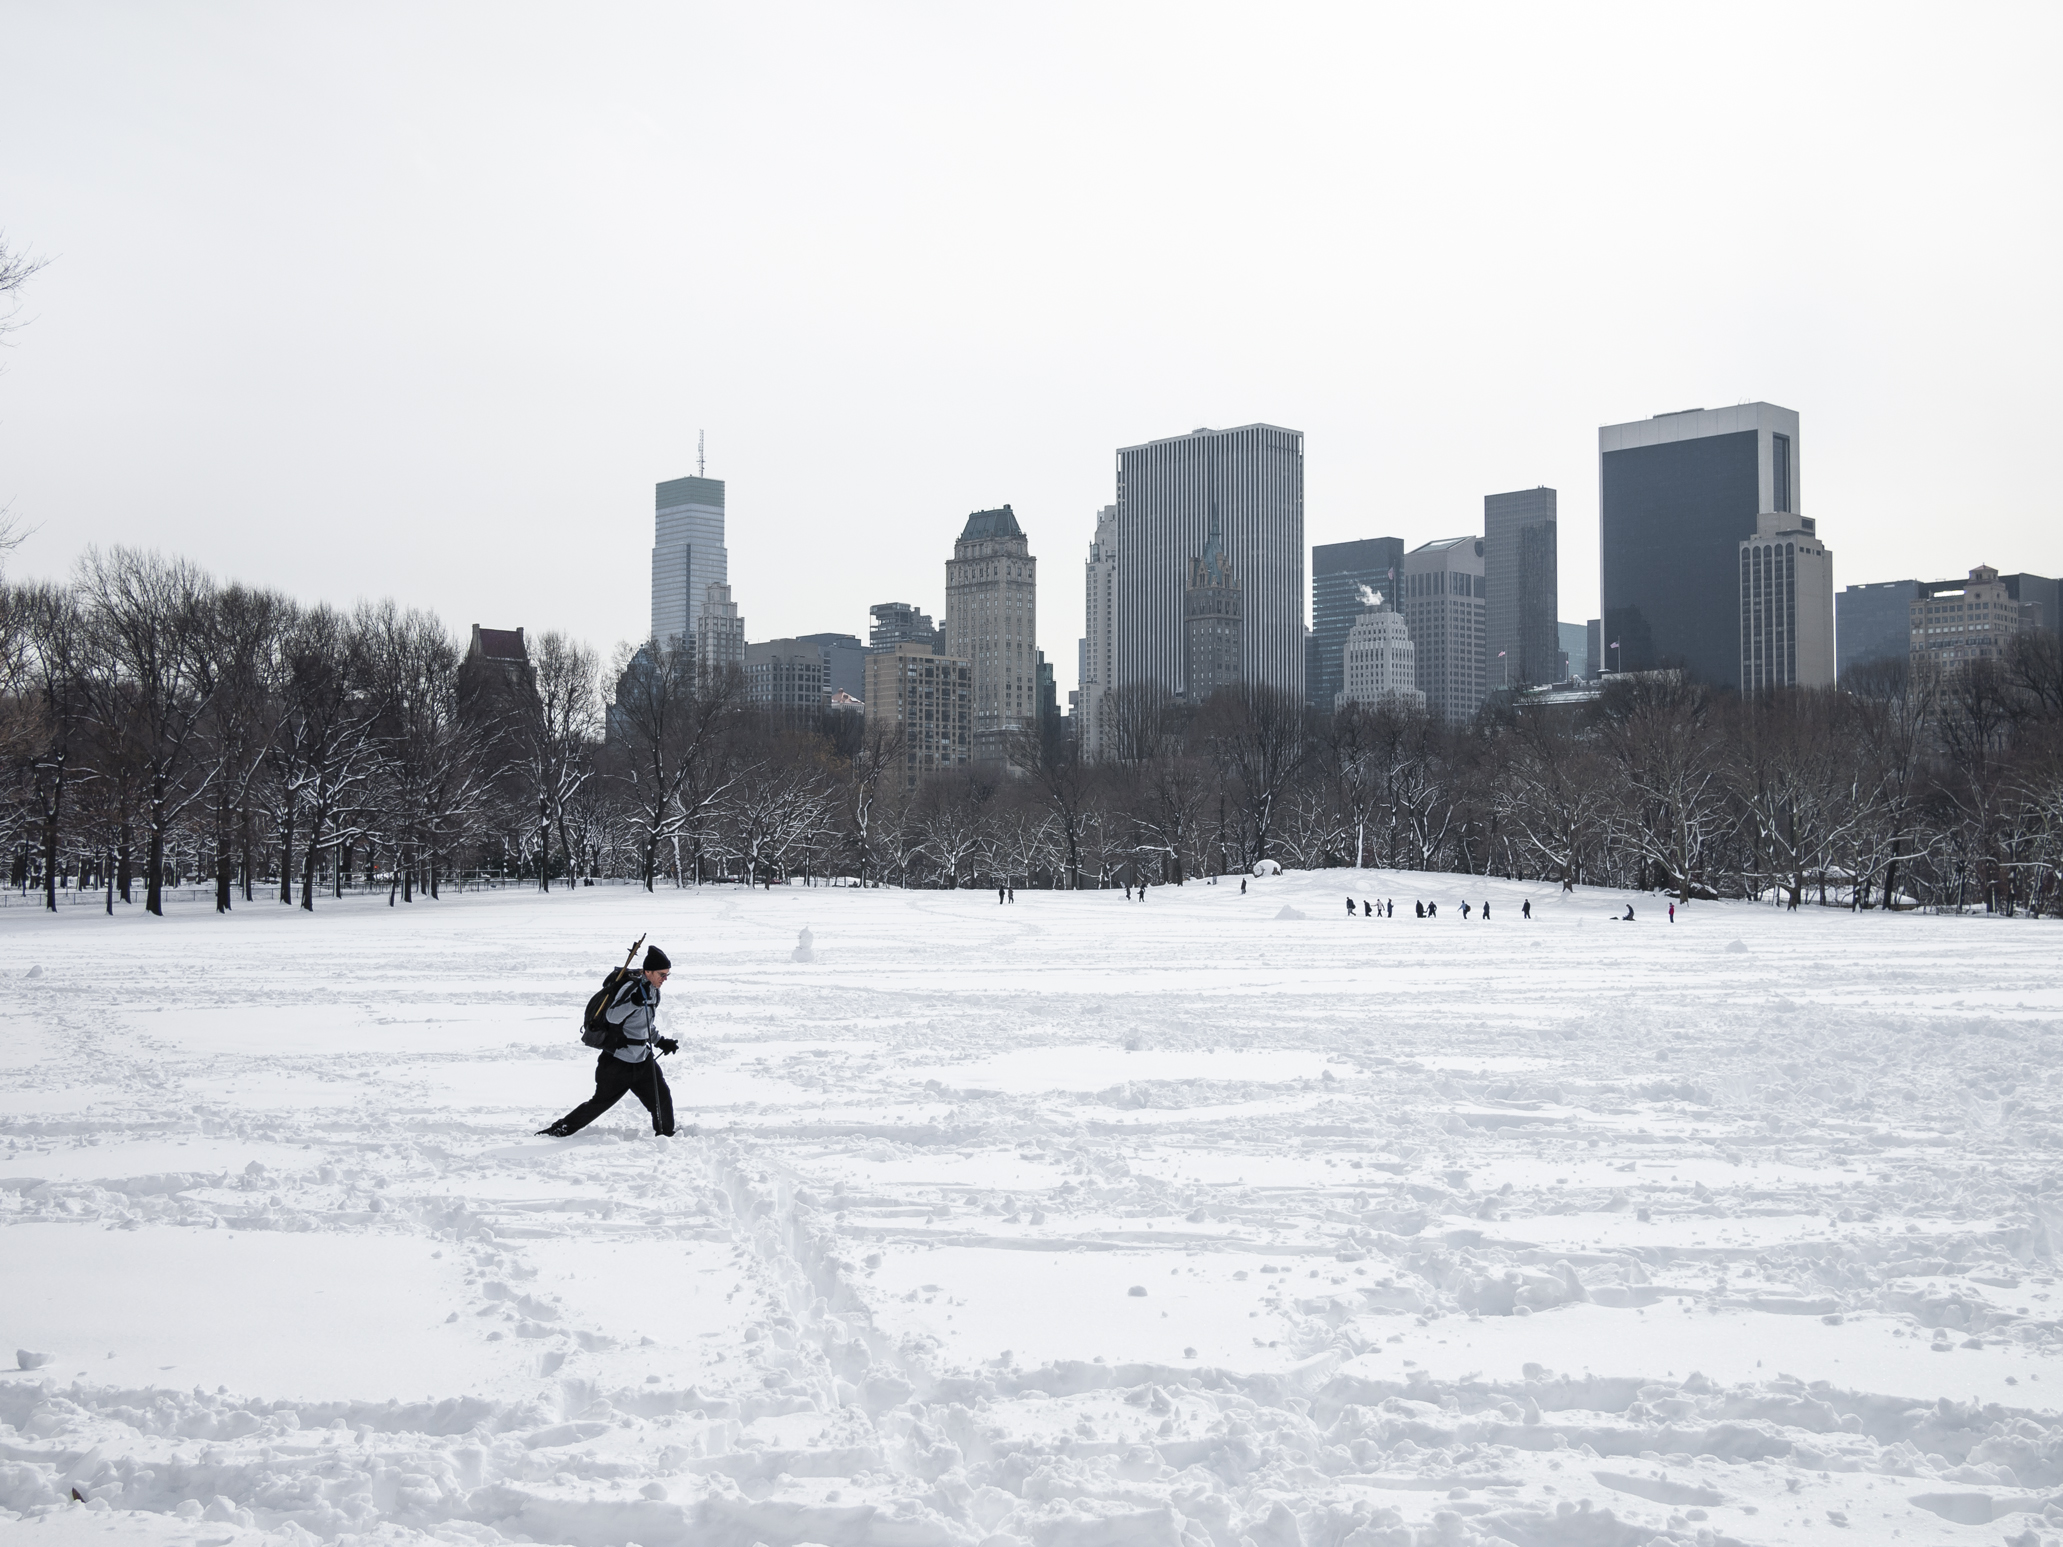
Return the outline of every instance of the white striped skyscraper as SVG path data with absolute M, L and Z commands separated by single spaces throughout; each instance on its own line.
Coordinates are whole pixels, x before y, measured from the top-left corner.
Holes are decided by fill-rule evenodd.
M 1305 599 L 1302 435 L 1297 431 L 1258 424 L 1224 430 L 1204 430 L 1119 450 L 1117 458 L 1115 686 L 1157 680 L 1179 695 L 1189 691 L 1184 678 L 1184 598 L 1189 560 L 1204 549 L 1216 506 L 1225 563 L 1243 588 L 1242 679 L 1269 684 L 1303 698 Z

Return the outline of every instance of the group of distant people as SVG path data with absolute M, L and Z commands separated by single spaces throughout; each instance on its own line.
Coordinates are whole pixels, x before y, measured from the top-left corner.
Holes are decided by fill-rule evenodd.
M 1346 899 L 1346 910 L 1349 917 L 1356 916 L 1358 906 L 1359 916 L 1394 917 L 1394 899 L 1357 899 L 1350 895 Z M 1415 916 L 1422 919 L 1437 918 L 1437 903 L 1421 901 L 1413 903 Z M 1481 905 L 1481 917 L 1485 922 L 1491 919 L 1491 905 L 1487 898 Z M 1474 909 L 1465 899 L 1460 905 L 1464 921 L 1470 919 Z M 1522 901 L 1522 916 L 1529 921 L 1531 916 L 1530 898 Z

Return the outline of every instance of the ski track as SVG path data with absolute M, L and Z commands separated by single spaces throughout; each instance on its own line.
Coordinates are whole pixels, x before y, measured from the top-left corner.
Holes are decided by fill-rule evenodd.
M 0 1532 L 46 1543 L 388 1542 L 1036 1547 L 1890 1542 L 2054 1544 L 2063 1530 L 2058 926 L 2052 921 L 1901 917 L 1700 902 L 1671 923 L 1655 897 L 1420 874 L 1329 872 L 1123 895 L 819 890 L 472 894 L 400 909 L 354 898 L 310 916 L 264 903 L 150 919 L 0 912 L 0 1336 L 32 1366 L 0 1375 Z M 667 1065 L 688 1137 L 655 1141 L 631 1098 L 571 1142 L 529 1137 L 591 1087 L 576 1009 L 615 949 L 647 929 L 676 960 L 661 1023 L 684 1047 Z M 1344 917 L 1348 889 L 1398 900 L 1398 918 Z M 1462 897 L 1493 902 L 1494 923 L 1459 919 Z M 1404 918 L 1417 896 L 1439 899 L 1442 919 Z M 807 923 L 816 959 L 789 959 Z

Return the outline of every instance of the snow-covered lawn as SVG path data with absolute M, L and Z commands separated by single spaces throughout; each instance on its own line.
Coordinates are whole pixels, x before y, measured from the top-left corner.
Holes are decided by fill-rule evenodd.
M 368 1533 L 652 1547 L 772 1544 L 1535 1544 L 2050 1541 L 2063 1529 L 2062 1174 L 2063 931 L 2054 923 L 1695 903 L 1671 924 L 1657 899 L 1600 892 L 1416 874 L 1326 872 L 1123 895 L 806 889 L 468 895 L 404 908 L 355 899 L 319 912 L 180 905 L 168 920 L 0 909 L 0 1341 L 0 1463 L 0 1532 L 47 1544 L 225 1544 Z M 688 1137 L 655 1141 L 631 1099 L 571 1142 L 530 1137 L 592 1088 L 574 1021 L 593 980 L 646 930 L 677 963 L 661 1022 L 684 1046 L 668 1068 Z M 1347 890 L 1398 901 L 1396 918 L 1346 917 Z

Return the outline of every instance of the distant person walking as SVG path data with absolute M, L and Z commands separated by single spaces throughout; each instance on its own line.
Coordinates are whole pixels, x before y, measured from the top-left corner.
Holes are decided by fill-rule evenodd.
M 1461 905 L 1464 921 L 1467 921 L 1471 915 L 1471 906 L 1468 902 L 1464 901 Z
M 1416 916 L 1422 919 L 1427 917 L 1424 902 L 1420 900 L 1414 902 Z
M 1132 900 L 1132 891 L 1130 883 L 1125 883 L 1125 900 L 1129 901 Z
M 1522 900 L 1522 915 L 1524 919 L 1530 920 L 1531 914 L 1531 909 L 1530 898 Z
M 1356 909 L 1355 900 L 1350 897 L 1346 899 L 1346 910 L 1349 917 L 1354 916 Z
M 1246 895 L 1247 891 L 1247 878 L 1242 875 L 1240 890 L 1240 895 Z
M 1482 917 L 1485 922 L 1489 921 L 1491 916 L 1490 902 L 1487 898 L 1482 906 Z
M 650 1114 L 655 1134 L 670 1136 L 676 1131 L 670 1090 L 657 1061 L 658 1053 L 676 1053 L 678 1041 L 656 1036 L 656 1014 L 663 984 L 670 974 L 670 959 L 656 946 L 648 948 L 641 971 L 627 977 L 602 1013 L 605 1021 L 622 1036 L 623 1045 L 602 1051 L 597 1061 L 595 1095 L 541 1131 L 540 1136 L 567 1137 L 581 1130 L 615 1105 L 626 1093 L 634 1093 Z
M 1668 911 L 1668 921 L 1673 924 L 1676 912 L 1676 906 L 1673 901 L 1669 904 Z

